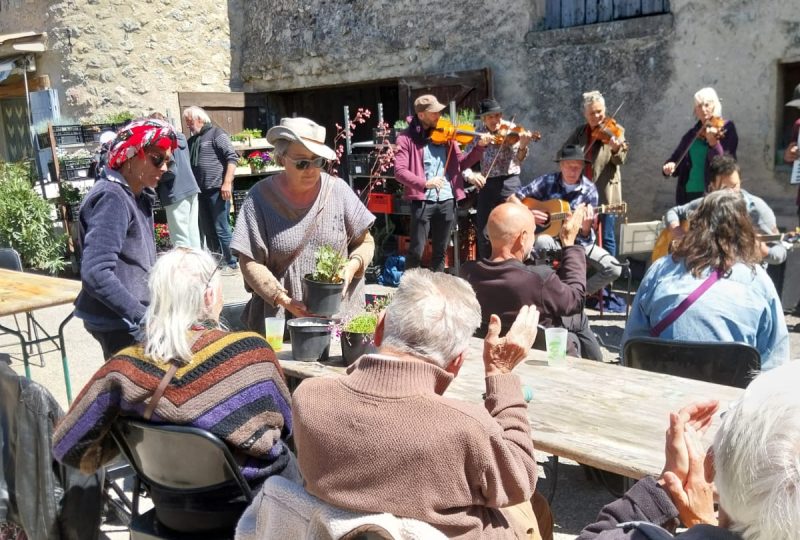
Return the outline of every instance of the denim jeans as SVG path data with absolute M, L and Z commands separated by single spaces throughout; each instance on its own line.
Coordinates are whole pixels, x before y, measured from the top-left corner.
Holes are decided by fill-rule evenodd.
M 230 266 L 237 265 L 237 259 L 231 255 L 230 245 L 232 235 L 229 222 L 230 202 L 222 199 L 219 188 L 210 190 L 202 191 L 198 194 L 199 210 L 198 214 L 200 227 L 201 239 L 209 250 L 221 254 L 223 262 Z
M 602 223 L 602 245 L 605 250 L 615 258 L 617 253 L 616 246 L 616 239 L 615 232 L 617 217 L 612 214 L 605 214 L 600 216 Z
M 200 249 L 202 246 L 200 239 L 198 211 L 198 194 L 193 194 L 170 205 L 164 207 L 168 224 L 171 242 L 174 247 L 181 246 Z

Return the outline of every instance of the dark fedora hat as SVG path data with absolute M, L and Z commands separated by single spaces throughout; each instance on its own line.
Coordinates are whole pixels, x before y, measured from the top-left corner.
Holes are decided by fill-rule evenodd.
M 482 100 L 481 101 L 479 107 L 479 116 L 483 116 L 489 114 L 499 113 L 503 110 L 499 103 L 495 99 L 491 98 L 487 98 Z
M 581 161 L 586 163 L 590 163 L 590 160 L 585 157 L 582 147 L 578 145 L 564 145 L 559 151 L 555 160 L 556 162 L 573 160 L 576 161 Z

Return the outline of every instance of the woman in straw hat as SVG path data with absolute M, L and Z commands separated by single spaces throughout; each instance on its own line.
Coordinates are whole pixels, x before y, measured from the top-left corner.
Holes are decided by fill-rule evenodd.
M 255 331 L 264 332 L 264 318 L 270 316 L 311 316 L 302 301 L 302 277 L 313 270 L 315 251 L 322 246 L 330 246 L 349 257 L 344 270 L 345 294 L 341 313 L 352 312 L 364 306 L 363 273 L 373 256 L 374 244 L 369 229 L 375 219 L 345 181 L 323 172 L 327 162 L 336 158 L 335 152 L 325 144 L 325 128 L 306 118 L 283 118 L 281 124 L 268 130 L 267 139 L 275 147 L 274 154 L 279 165 L 284 166 L 285 171 L 261 181 L 251 190 L 237 219 L 231 247 L 238 254 L 245 282 L 253 292 L 245 314 L 247 326 Z

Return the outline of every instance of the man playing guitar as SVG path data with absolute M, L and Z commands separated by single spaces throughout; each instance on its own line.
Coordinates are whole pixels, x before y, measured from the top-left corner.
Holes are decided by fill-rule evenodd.
M 598 205 L 598 193 L 594 184 L 582 174 L 585 166 L 589 161 L 584 156 L 582 148 L 576 145 L 568 145 L 559 150 L 557 161 L 561 172 L 547 174 L 534 179 L 531 183 L 522 188 L 508 200 L 524 203 L 525 199 L 530 198 L 540 201 L 561 200 L 566 202 L 571 210 L 575 211 L 579 206 L 586 206 L 587 213 L 575 242 L 584 248 L 588 264 L 596 272 L 586 281 L 586 296 L 592 295 L 621 276 L 621 265 L 613 256 L 595 243 L 595 235 L 592 229 L 593 219 L 593 208 Z M 552 236 L 538 233 L 534 246 L 535 250 L 553 250 L 558 248 L 557 242 Z M 550 214 L 539 210 L 531 210 L 539 228 L 550 223 Z

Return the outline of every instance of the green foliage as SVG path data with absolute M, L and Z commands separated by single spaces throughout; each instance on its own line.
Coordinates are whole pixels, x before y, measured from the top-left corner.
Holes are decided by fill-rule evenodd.
M 342 330 L 346 332 L 356 333 L 371 334 L 375 332 L 378 317 L 376 313 L 370 312 L 366 312 L 355 316 L 348 321 Z
M 347 260 L 345 256 L 329 246 L 326 245 L 319 248 L 315 254 L 315 267 L 311 279 L 315 281 L 327 283 L 339 283 L 343 281 L 342 272 L 346 264 Z
M 456 118 L 455 125 L 468 124 L 474 124 L 477 116 L 474 110 L 470 109 L 463 109 L 461 110 L 457 110 L 456 114 Z M 448 114 L 443 114 L 442 117 L 447 120 L 451 120 Z
M 393 126 L 396 130 L 400 130 L 405 129 L 408 127 L 408 122 L 405 120 L 401 119 L 396 121 L 395 122 Z
M 105 123 L 117 124 L 121 124 L 127 121 L 135 118 L 135 116 L 132 112 L 128 111 L 121 111 L 107 116 Z
M 83 194 L 80 189 L 65 181 L 60 184 L 60 194 L 62 203 L 66 205 L 80 204 L 83 198 Z
M 245 129 L 240 132 L 230 137 L 232 141 L 246 141 L 253 138 L 261 138 L 263 135 L 261 130 L 257 129 Z
M 54 233 L 51 215 L 53 207 L 51 203 L 43 199 L 31 186 L 31 173 L 30 164 L 26 162 L 12 163 L 0 162 L 0 245 L 11 247 L 18 251 L 25 267 L 56 273 L 65 267 L 64 252 L 66 244 L 64 236 L 57 237 Z

